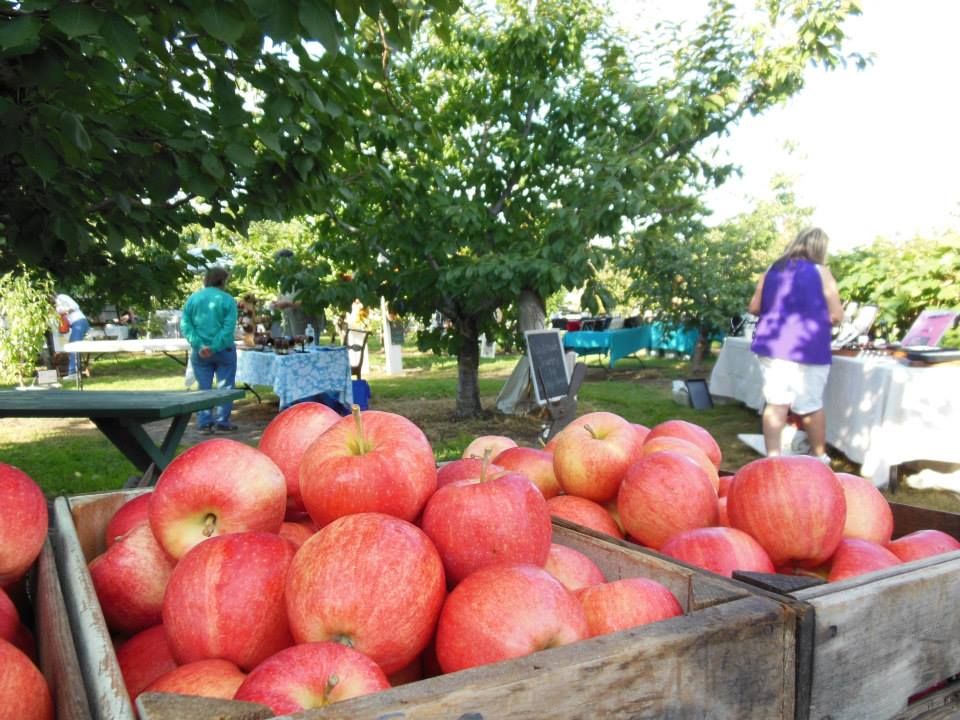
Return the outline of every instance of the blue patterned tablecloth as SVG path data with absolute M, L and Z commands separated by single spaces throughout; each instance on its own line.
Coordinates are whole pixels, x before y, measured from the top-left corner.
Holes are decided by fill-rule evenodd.
M 321 347 L 305 353 L 293 352 L 285 355 L 251 350 L 238 352 L 236 384 L 271 386 L 279 399 L 281 410 L 297 400 L 324 392 L 329 393 L 346 406 L 350 406 L 353 400 L 351 371 L 347 347 Z

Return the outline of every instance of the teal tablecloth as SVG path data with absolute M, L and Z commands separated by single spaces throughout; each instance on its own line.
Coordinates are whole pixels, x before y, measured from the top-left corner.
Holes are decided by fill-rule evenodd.
M 691 355 L 696 344 L 698 333 L 696 329 L 687 330 L 671 328 L 662 323 L 656 322 L 633 328 L 599 331 L 573 331 L 565 333 L 563 339 L 564 349 L 575 351 L 578 355 L 601 354 L 608 354 L 608 363 L 611 368 L 615 366 L 616 361 L 643 349 L 650 351 L 659 350 Z

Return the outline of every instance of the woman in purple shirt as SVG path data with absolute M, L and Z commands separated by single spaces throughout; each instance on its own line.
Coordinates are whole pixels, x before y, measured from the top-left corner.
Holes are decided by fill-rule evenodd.
M 801 417 L 801 425 L 807 434 L 813 453 L 827 464 L 823 395 L 831 362 L 831 326 L 842 319 L 843 312 L 836 281 L 824 264 L 829 237 L 820 228 L 808 228 L 798 235 L 759 280 L 748 308 L 750 312 L 759 316 L 751 348 L 758 357 L 763 375 L 763 394 L 765 402 L 762 425 L 767 456 L 775 456 L 781 453 L 781 435 L 791 409 Z

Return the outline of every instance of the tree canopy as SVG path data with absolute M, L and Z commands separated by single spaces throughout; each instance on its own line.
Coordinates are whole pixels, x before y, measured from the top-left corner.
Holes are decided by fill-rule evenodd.
M 321 199 L 338 190 L 326 170 L 349 150 L 357 121 L 367 123 L 393 109 L 383 98 L 371 106 L 357 79 L 367 73 L 381 77 L 393 48 L 404 45 L 426 19 L 453 11 L 460 0 L 315 0 L 306 4 L 289 0 L 196 1 L 99 3 L 50 0 L 3 1 L 0 5 L 0 218 L 0 270 L 12 269 L 18 260 L 49 269 L 59 278 L 81 275 L 110 259 L 127 261 L 128 244 L 155 243 L 169 254 L 179 245 L 181 229 L 192 223 L 242 228 L 249 219 L 285 219 L 313 211 Z
M 809 63 L 841 63 L 842 20 L 859 9 L 854 2 L 806 0 L 766 3 L 767 20 L 748 31 L 738 27 L 732 3 L 716 1 L 689 43 L 668 34 L 645 49 L 603 24 L 604 9 L 591 0 L 503 0 L 456 16 L 446 40 L 426 36 L 392 61 L 388 93 L 401 112 L 360 130 L 361 155 L 340 169 L 343 191 L 315 220 L 321 248 L 336 264 L 354 268 L 355 292 L 369 302 L 382 294 L 397 311 L 425 318 L 440 309 L 456 330 L 443 340 L 459 357 L 458 415 L 479 413 L 477 335 L 494 327 L 496 311 L 509 307 L 525 289 L 544 297 L 562 287 L 591 286 L 598 268 L 611 259 L 628 264 L 636 254 L 632 238 L 672 239 L 700 230 L 700 191 L 725 179 L 732 168 L 711 162 L 702 141 L 722 133 L 743 114 L 760 112 L 798 90 Z

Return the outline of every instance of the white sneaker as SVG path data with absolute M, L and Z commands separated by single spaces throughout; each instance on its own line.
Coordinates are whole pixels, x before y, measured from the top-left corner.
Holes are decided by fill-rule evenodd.
M 70 373 L 66 375 L 65 375 L 60 379 L 63 381 L 75 381 L 79 378 L 78 377 L 76 373 Z
M 831 459 L 828 454 L 824 453 L 824 454 L 817 456 L 816 455 L 817 459 L 821 461 L 824 465 L 831 466 Z

